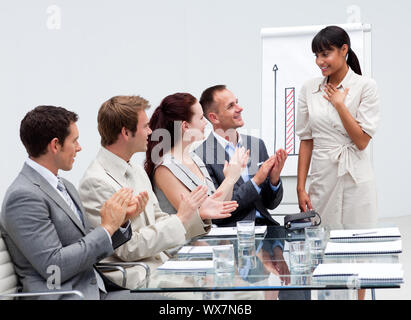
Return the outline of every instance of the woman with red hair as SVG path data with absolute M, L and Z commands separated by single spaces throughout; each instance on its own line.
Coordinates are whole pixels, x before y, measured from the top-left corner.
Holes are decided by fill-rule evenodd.
M 155 110 L 150 120 L 149 125 L 153 132 L 151 135 L 146 154 L 145 169 L 151 180 L 160 205 L 162 210 L 169 213 L 176 212 L 180 204 L 181 195 L 187 195 L 198 186 L 206 186 L 208 191 L 208 198 L 199 209 L 200 216 L 204 219 L 216 219 L 227 218 L 238 206 L 236 202 L 231 200 L 233 187 L 239 178 L 242 171 L 246 166 L 249 152 L 243 148 L 237 149 L 235 155 L 230 162 L 224 164 L 225 179 L 218 189 L 216 190 L 203 162 L 195 153 L 190 151 L 193 142 L 203 140 L 206 123 L 201 106 L 195 97 L 188 93 L 178 93 L 167 96 Z

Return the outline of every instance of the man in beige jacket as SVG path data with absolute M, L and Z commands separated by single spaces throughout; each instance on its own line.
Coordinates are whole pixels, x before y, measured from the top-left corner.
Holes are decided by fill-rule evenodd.
M 198 203 L 214 202 L 214 210 L 202 210 L 200 215 L 198 207 L 187 214 L 189 205 L 181 206 L 176 214 L 170 215 L 161 211 L 157 199 L 152 190 L 151 182 L 142 166 L 131 164 L 130 159 L 137 152 L 146 152 L 147 142 L 151 131 L 148 125 L 149 120 L 144 110 L 150 107 L 146 100 L 138 96 L 116 96 L 103 103 L 98 114 L 98 128 L 101 138 L 102 147 L 99 151 L 96 158 L 87 169 L 80 183 L 79 194 L 88 216 L 94 226 L 100 225 L 100 217 L 99 210 L 103 203 L 122 187 L 127 187 L 133 189 L 137 203 L 142 213 L 131 221 L 132 229 L 132 238 L 124 245 L 116 249 L 114 255 L 104 261 L 141 261 L 147 263 L 152 272 L 170 257 L 165 250 L 184 244 L 189 239 L 207 233 L 212 224 L 210 218 L 215 218 L 215 206 L 227 212 L 227 205 L 208 198 L 205 194 L 206 188 L 199 188 L 189 195 Z M 126 287 L 130 289 L 136 288 L 145 277 L 145 271 L 141 266 L 127 267 L 127 280 Z M 109 271 L 104 274 L 117 284 L 121 285 L 123 275 L 118 271 Z M 234 211 L 236 207 L 232 207 L 229 211 Z

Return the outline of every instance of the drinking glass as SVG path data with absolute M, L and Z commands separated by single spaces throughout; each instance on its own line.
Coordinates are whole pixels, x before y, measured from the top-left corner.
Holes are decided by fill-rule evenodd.
M 309 227 L 305 228 L 305 239 L 308 245 L 309 249 L 311 266 L 313 270 L 318 264 L 322 263 L 325 248 L 327 240 L 327 233 L 324 227 L 320 227 L 316 226 L 317 227 Z
M 291 242 L 289 251 L 290 259 L 290 268 L 292 272 L 298 274 L 310 272 L 310 257 L 309 253 L 308 244 L 304 241 L 298 241 L 294 242 Z
M 239 244 L 244 244 L 242 243 L 249 244 L 254 244 L 255 242 L 255 225 L 253 220 L 244 220 L 242 221 L 238 221 L 236 225 L 237 225 L 237 237 Z
M 230 273 L 234 272 L 234 250 L 233 245 L 222 245 L 218 246 L 214 246 L 212 250 L 213 250 L 213 259 L 214 269 L 216 274 L 221 274 Z

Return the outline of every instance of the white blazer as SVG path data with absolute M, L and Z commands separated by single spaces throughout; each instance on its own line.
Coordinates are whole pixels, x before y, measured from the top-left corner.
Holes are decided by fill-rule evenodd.
M 87 169 L 80 183 L 79 193 L 87 215 L 93 226 L 98 226 L 101 222 L 99 211 L 104 202 L 122 187 L 128 187 L 133 189 L 135 195 L 143 191 L 148 191 L 149 200 L 143 213 L 131 221 L 132 236 L 129 241 L 115 250 L 114 255 L 104 261 L 141 261 L 147 263 L 152 271 L 167 260 L 170 256 L 164 251 L 183 244 L 189 239 L 207 233 L 212 224 L 208 221 L 203 222 L 198 213 L 194 215 L 192 219 L 184 225 L 178 217 L 161 211 L 148 176 L 142 166 L 131 165 L 105 148 L 101 148 L 96 158 Z M 127 288 L 133 289 L 145 278 L 145 271 L 141 266 L 127 268 Z M 121 286 L 122 276 L 118 270 L 103 273 L 117 284 Z

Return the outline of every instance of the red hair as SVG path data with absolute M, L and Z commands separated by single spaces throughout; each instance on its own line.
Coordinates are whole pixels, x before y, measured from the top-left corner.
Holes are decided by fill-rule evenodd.
M 175 93 L 164 98 L 160 104 L 155 110 L 150 120 L 149 125 L 150 128 L 154 133 L 156 129 L 164 129 L 171 135 L 170 144 L 160 151 L 160 155 L 161 157 L 173 147 L 177 139 L 175 139 L 174 124 L 175 121 L 185 121 L 190 122 L 193 116 L 192 105 L 194 105 L 197 101 L 195 97 L 188 93 Z M 156 165 L 153 161 L 152 156 L 152 152 L 155 146 L 162 141 L 153 141 L 150 135 L 147 149 L 144 167 L 151 181 L 153 179 L 154 171 Z

